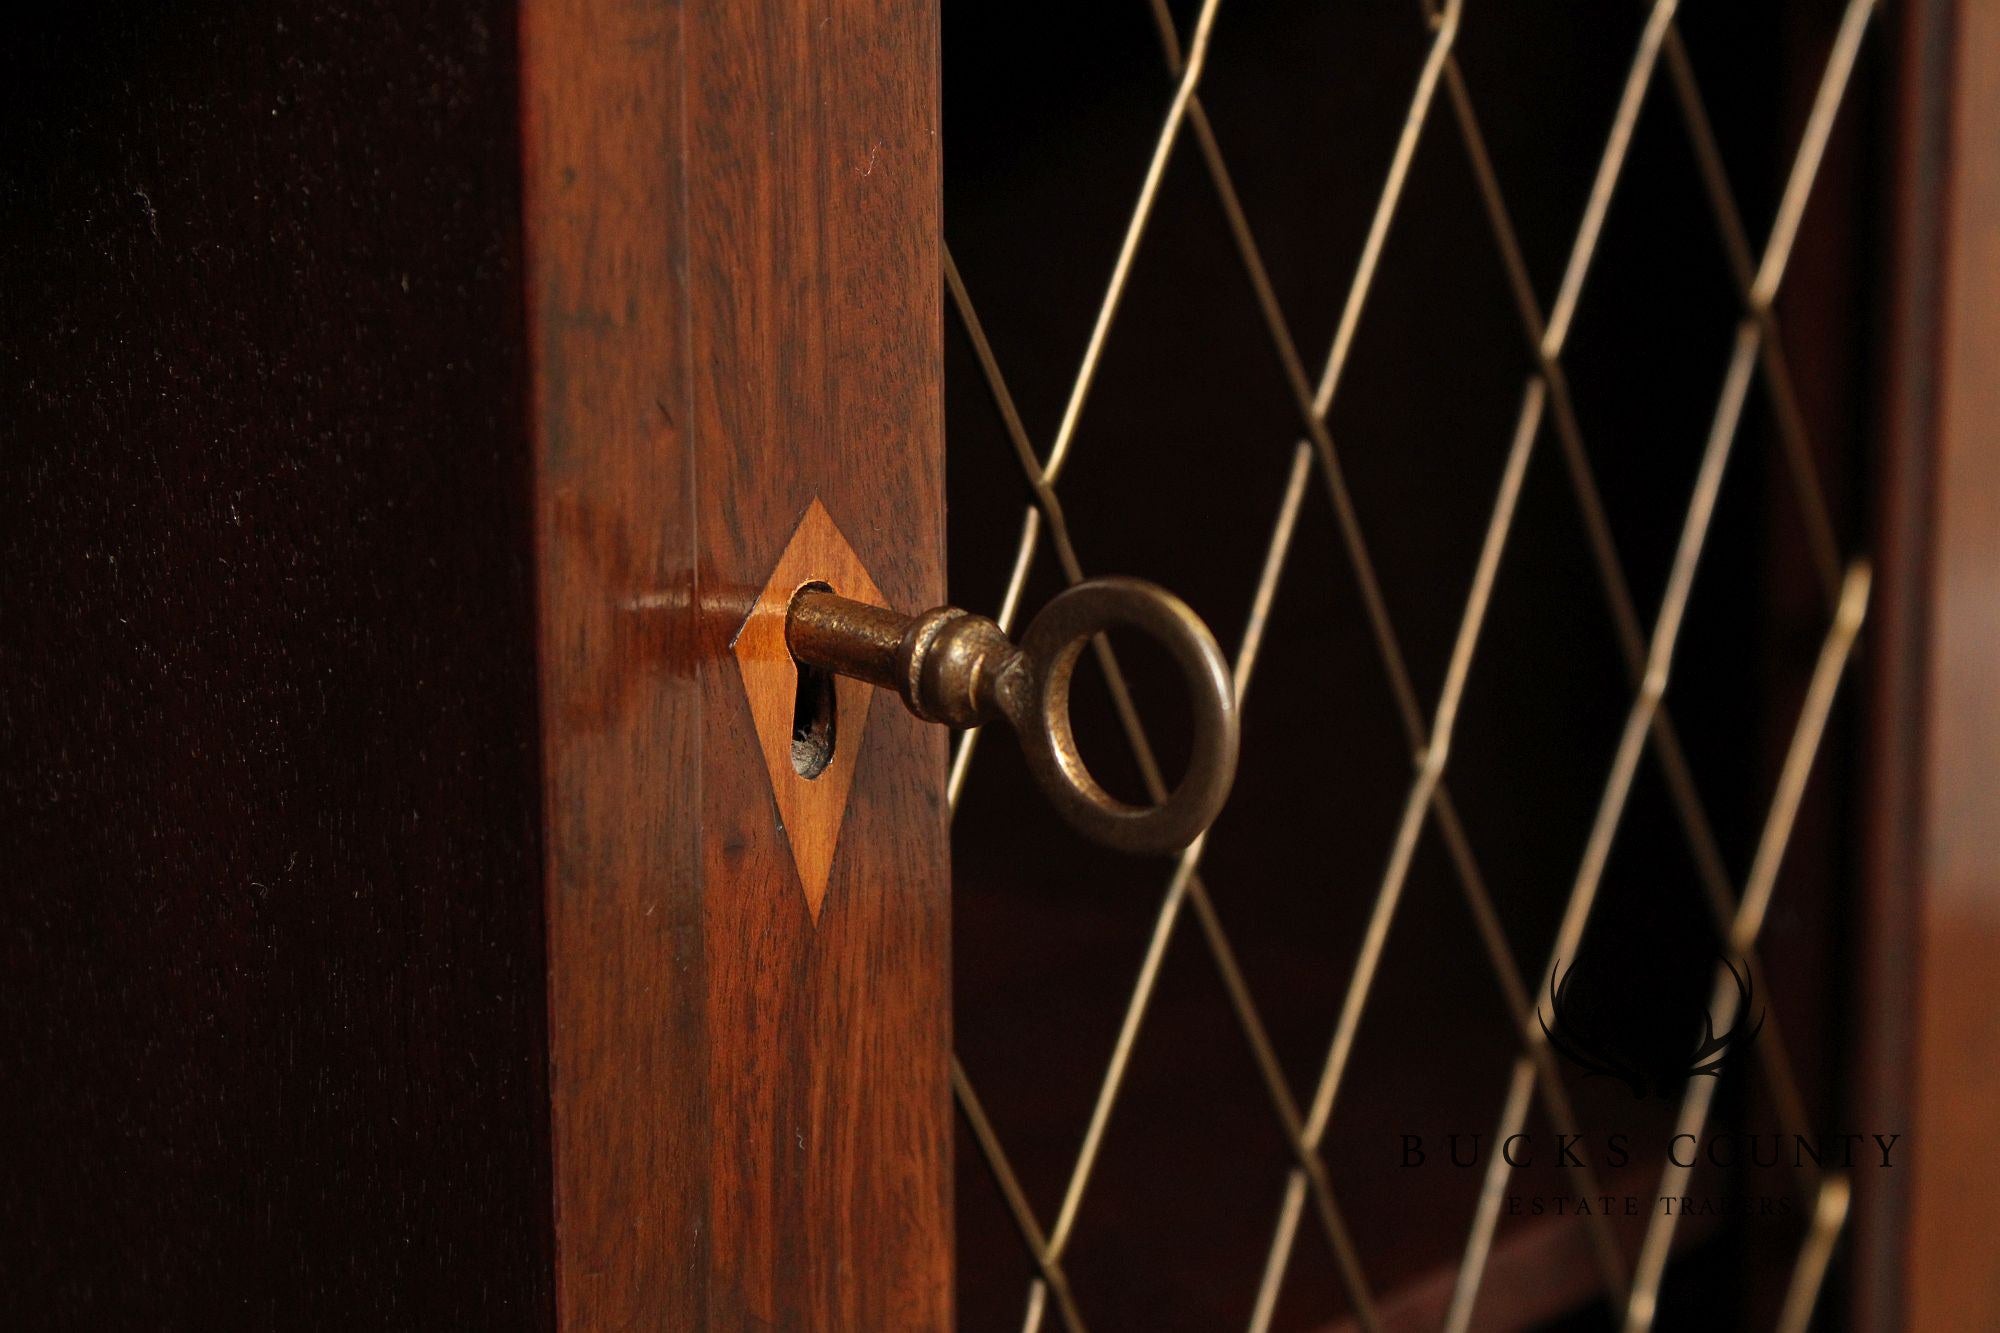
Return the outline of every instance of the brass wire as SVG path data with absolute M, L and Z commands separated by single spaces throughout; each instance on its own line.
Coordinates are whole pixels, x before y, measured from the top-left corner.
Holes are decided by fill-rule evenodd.
M 1785 841 L 1866 602 L 1866 565 L 1841 572 L 1837 542 L 1780 337 L 1774 301 L 1875 0 L 1849 0 L 1762 256 L 1753 255 L 1670 0 L 1650 4 L 1553 304 L 1543 318 L 1454 48 L 1461 0 L 1422 6 L 1431 37 L 1319 379 L 1309 381 L 1199 91 L 1219 0 L 1202 4 L 1186 52 L 1163 0 L 1148 0 L 1175 89 L 1048 454 L 1035 452 L 948 246 L 944 263 L 948 292 L 1033 494 L 996 621 L 1011 629 L 1045 532 L 1068 584 L 1083 578 L 1056 489 L 1182 128 L 1191 129 L 1303 425 L 1234 667 L 1239 704 L 1245 700 L 1310 473 L 1318 466 L 1412 753 L 1414 775 L 1318 1082 L 1302 1114 L 1198 869 L 1205 839 L 1186 849 L 1169 879 L 1058 1213 L 1044 1234 L 961 1063 L 953 1061 L 954 1093 L 1035 1264 L 1023 1329 L 1038 1330 L 1051 1303 L 1069 1329 L 1085 1327 L 1061 1265 L 1181 908 L 1190 905 L 1294 1156 L 1248 1327 L 1263 1331 L 1273 1315 L 1309 1198 L 1362 1328 L 1380 1326 L 1371 1295 L 1319 1152 L 1424 824 L 1433 818 L 1523 1043 L 1500 1115 L 1502 1137 L 1522 1125 L 1538 1087 L 1557 1127 L 1574 1133 L 1575 1117 L 1534 1014 L 1534 1003 L 1456 813 L 1445 778 L 1452 732 L 1531 452 L 1545 424 L 1553 429 L 1617 637 L 1636 689 L 1551 956 L 1571 950 L 1585 927 L 1638 764 L 1649 746 L 1661 769 L 1712 910 L 1750 963 Z M 1439 698 L 1427 724 L 1326 424 L 1420 143 L 1441 88 L 1459 133 L 1534 359 Z M 1649 632 L 1642 631 L 1560 362 L 1645 100 L 1663 64 L 1744 309 L 1661 607 Z M 1664 699 L 1676 642 L 1750 385 L 1761 369 L 1811 556 L 1834 616 L 1742 897 L 1736 895 Z M 1604 1290 L 1626 1306 L 1628 1329 L 1647 1328 L 1673 1234 L 1672 1218 L 1649 1227 L 1633 1280 L 1602 1216 L 1586 1218 Z M 1847 1212 L 1848 1182 L 1829 1172 L 1817 1178 L 1814 1221 L 1795 1264 L 1782 1327 L 1804 1327 Z M 1468 1327 L 1491 1247 L 1508 1168 L 1496 1156 L 1484 1183 L 1455 1286 L 1447 1328 Z M 1096 645 L 1123 729 L 1156 800 L 1164 785 L 1113 654 L 1101 638 Z M 1783 1124 L 1802 1128 L 1806 1116 L 1772 1011 L 1759 1055 Z M 978 731 L 958 742 L 947 789 L 954 811 L 968 782 Z

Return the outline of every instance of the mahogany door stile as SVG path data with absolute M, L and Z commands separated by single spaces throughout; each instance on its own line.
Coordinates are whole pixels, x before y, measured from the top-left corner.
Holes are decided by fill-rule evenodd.
M 603 8 L 574 3 L 528 7 L 523 23 L 529 337 L 538 492 L 557 1300 L 564 1328 L 943 1328 L 950 1324 L 948 910 L 944 734 L 878 699 L 859 728 L 837 732 L 834 763 L 852 766 L 817 922 L 810 908 L 732 646 L 798 527 L 817 501 L 886 601 L 904 607 L 943 601 L 937 14 L 923 0 L 870 0 L 815 10 L 773 1 Z
M 701 952 L 686 943 L 698 928 L 698 720 L 692 671 L 691 457 L 684 441 L 686 378 L 677 9 L 665 4 L 610 10 L 583 2 L 527 6 L 522 15 L 524 214 L 532 446 L 535 457 L 543 734 L 551 1128 L 560 1327 L 700 1327 L 707 1176 L 699 1157 L 707 1115 L 700 1022 Z

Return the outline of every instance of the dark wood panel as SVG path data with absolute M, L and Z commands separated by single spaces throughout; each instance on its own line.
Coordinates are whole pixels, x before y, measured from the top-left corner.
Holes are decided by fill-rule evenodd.
M 0 1325 L 10 1328 L 530 1328 L 549 1320 L 540 860 L 529 499 L 520 389 L 515 58 L 511 7 L 277 4 L 60 5 L 14 16 L 0 70 L 0 642 L 0 923 Z
M 855 767 L 816 924 L 774 798 L 732 643 L 812 501 L 818 499 L 889 602 L 915 608 L 943 600 L 935 12 L 919 0 L 875 0 L 811 12 L 774 1 L 599 11 L 580 4 L 536 8 L 527 15 L 528 221 L 540 496 L 550 840 L 550 980 L 560 1299 L 566 1326 L 940 1328 L 949 1324 L 948 884 L 943 793 L 944 735 L 879 700 L 835 760 Z
M 948 877 L 943 786 L 946 735 L 879 699 L 856 743 L 856 770 L 816 926 L 784 839 L 741 680 L 727 646 L 812 500 L 819 499 L 891 606 L 918 608 L 944 600 L 936 12 L 928 0 L 859 0 L 815 10 L 778 0 L 714 0 L 691 7 L 688 31 L 689 272 L 698 562 L 709 1080 L 716 1105 L 710 1179 L 734 1185 L 712 1195 L 712 1321 L 719 1327 L 943 1328 L 949 1326 Z
M 2000 1256 L 1987 1239 L 2000 1227 L 2000 1081 L 1991 1053 L 2000 1040 L 2000 990 L 1992 967 L 2000 945 L 2000 791 L 1992 776 L 2000 745 L 2000 452 L 2000 390 L 1991 369 L 2000 352 L 2000 166 L 1991 149 L 2000 128 L 2000 23 L 1989 7 L 1942 2 L 1909 6 L 1903 21 L 1901 132 L 1882 514 L 1884 584 L 1877 656 L 1874 825 L 1871 831 L 1871 1018 L 1867 1050 L 1872 1114 L 1908 1116 L 1912 1170 L 1859 1219 L 1870 1262 L 1859 1272 L 1860 1325 L 1872 1328 L 1970 1329 L 1991 1327 L 2000 1312 Z
M 697 848 L 700 756 L 694 679 L 691 485 L 697 469 L 687 436 L 679 7 L 664 2 L 606 9 L 580 1 L 532 6 L 523 14 L 524 153 L 533 431 L 536 442 L 547 797 L 550 1047 L 560 1322 L 566 1328 L 695 1328 L 705 1326 L 709 1183 L 702 1155 L 709 1131 Z

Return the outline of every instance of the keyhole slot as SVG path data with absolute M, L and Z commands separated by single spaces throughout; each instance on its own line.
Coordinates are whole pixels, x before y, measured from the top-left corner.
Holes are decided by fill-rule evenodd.
M 792 727 L 792 762 L 800 777 L 814 780 L 823 773 L 833 758 L 836 743 L 837 699 L 834 675 L 822 669 L 801 664 L 798 671 Z
M 792 760 L 795 771 L 804 779 L 813 780 L 822 775 L 833 759 L 836 747 L 838 702 L 835 675 L 826 669 L 795 661 L 797 673 L 792 724 Z M 815 583 L 806 587 L 829 590 L 825 584 Z

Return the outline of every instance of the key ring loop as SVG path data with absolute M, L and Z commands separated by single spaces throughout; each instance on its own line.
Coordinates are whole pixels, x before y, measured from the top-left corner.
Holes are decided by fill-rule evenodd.
M 1018 667 L 1001 691 L 1001 706 L 1015 727 L 1033 774 L 1064 818 L 1085 835 L 1128 852 L 1170 852 L 1184 847 L 1207 828 L 1228 796 L 1237 760 L 1239 730 L 1232 676 L 1222 653 L 1203 623 L 1181 599 L 1147 581 L 1113 576 L 1080 584 L 1055 597 L 1032 622 L 1021 640 Z M 1119 628 L 1141 631 L 1165 647 L 1182 674 L 1193 715 L 1193 739 L 1186 773 L 1161 805 L 1136 806 L 1113 797 L 1090 773 L 1077 745 L 1070 717 L 1070 687 L 1081 652 L 1095 635 Z

